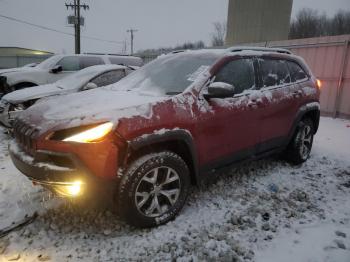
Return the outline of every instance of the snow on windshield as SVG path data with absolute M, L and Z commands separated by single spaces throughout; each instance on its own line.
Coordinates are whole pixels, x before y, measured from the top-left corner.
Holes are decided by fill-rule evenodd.
M 53 56 L 45 60 L 37 65 L 37 67 L 44 69 L 49 69 L 53 67 L 62 56 L 60 55 L 57 55 Z
M 219 57 L 218 53 L 210 52 L 204 53 L 190 52 L 178 53 L 180 54 L 162 56 L 138 70 L 133 73 L 112 86 L 112 90 L 134 90 L 143 94 L 156 95 L 169 95 L 179 93 L 181 93 L 198 78 L 200 74 L 209 69 Z

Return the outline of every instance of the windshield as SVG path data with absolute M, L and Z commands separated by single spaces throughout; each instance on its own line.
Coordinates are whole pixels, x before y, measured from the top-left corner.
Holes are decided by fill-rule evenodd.
M 84 69 L 70 75 L 56 82 L 56 84 L 59 88 L 66 89 L 76 89 L 81 87 L 92 79 L 104 71 L 100 68 L 93 67 L 89 67 Z
M 135 90 L 144 94 L 155 95 L 172 95 L 181 93 L 190 85 L 195 81 L 198 76 L 209 68 L 218 59 L 219 55 L 213 52 L 190 52 L 192 53 L 184 52 L 179 54 L 162 56 L 131 74 L 117 83 L 113 85 L 112 90 Z
M 37 65 L 37 67 L 44 69 L 49 69 L 53 67 L 61 57 L 60 55 L 54 55 L 47 59 Z

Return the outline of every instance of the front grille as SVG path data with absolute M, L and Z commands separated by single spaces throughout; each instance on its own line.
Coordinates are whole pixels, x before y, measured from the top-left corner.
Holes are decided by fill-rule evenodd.
M 13 129 L 13 133 L 16 140 L 19 145 L 23 150 L 31 155 L 33 155 L 36 148 L 36 144 L 35 142 L 37 137 L 39 133 L 38 129 L 37 129 L 32 125 L 30 125 L 19 119 L 14 120 Z

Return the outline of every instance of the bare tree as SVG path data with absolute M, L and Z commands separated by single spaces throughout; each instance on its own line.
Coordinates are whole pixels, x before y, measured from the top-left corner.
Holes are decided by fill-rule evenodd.
M 214 30 L 211 36 L 211 40 L 212 46 L 216 47 L 219 46 L 224 46 L 226 34 L 227 29 L 226 22 L 215 22 L 214 24 L 213 22 Z
M 320 15 L 316 10 L 306 8 L 299 11 L 295 18 L 291 23 L 289 37 L 290 39 L 303 38 L 324 36 L 333 35 L 350 34 L 350 12 L 340 11 L 335 14 L 333 18 L 329 18 L 324 14 Z
M 339 12 L 335 14 L 335 16 L 331 19 L 329 27 L 330 27 L 331 34 L 333 35 L 350 34 L 350 12 L 340 11 Z
M 305 38 L 317 36 L 320 36 L 320 17 L 318 13 L 318 11 L 311 9 L 307 8 L 303 8 L 305 9 L 300 10 L 296 17 L 292 22 L 290 29 L 290 38 L 294 39 L 297 38 Z

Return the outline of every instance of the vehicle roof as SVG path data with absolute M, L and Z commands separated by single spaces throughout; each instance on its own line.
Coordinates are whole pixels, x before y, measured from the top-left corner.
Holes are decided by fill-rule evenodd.
M 122 69 L 127 69 L 127 67 L 122 65 L 106 64 L 102 64 L 104 65 L 98 65 L 90 66 L 80 70 L 80 71 L 84 70 L 99 71 L 115 70 Z M 78 70 L 77 72 L 79 72 Z
M 170 53 L 169 54 L 189 53 L 198 54 L 215 54 L 223 56 L 228 55 L 262 55 L 271 53 L 278 54 L 293 55 L 292 52 L 286 49 L 278 48 L 261 47 L 241 46 L 232 46 L 234 47 L 224 48 L 213 48 L 194 50 L 177 50 Z
M 124 58 L 141 59 L 140 57 L 132 56 L 122 55 L 118 55 L 102 54 L 55 54 L 55 56 L 66 57 L 70 56 L 85 57 L 117 57 Z

